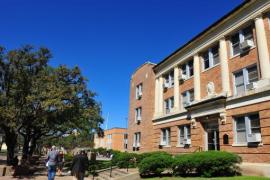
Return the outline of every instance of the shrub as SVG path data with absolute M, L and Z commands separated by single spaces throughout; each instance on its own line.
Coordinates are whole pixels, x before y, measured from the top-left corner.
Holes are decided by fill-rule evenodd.
M 148 152 L 140 154 L 137 156 L 137 163 L 140 163 L 144 158 L 154 155 L 165 155 L 163 154 L 168 155 L 170 155 L 166 152 L 160 151 L 156 151 L 152 152 Z
M 139 171 L 141 176 L 147 176 L 149 175 L 160 176 L 162 172 L 163 172 L 166 170 L 171 168 L 171 165 L 173 161 L 171 155 L 164 153 L 155 153 L 151 155 L 142 159 L 138 166 L 139 167 Z
M 225 176 L 231 176 L 236 175 L 239 173 L 239 169 L 236 165 L 241 162 L 241 158 L 237 155 L 232 153 L 219 151 L 208 151 L 206 152 L 200 152 L 192 154 L 181 155 L 176 157 L 173 164 L 173 168 L 174 174 L 179 175 L 185 175 L 183 176 L 194 174 L 196 173 L 197 175 L 206 177 Z
M 136 162 L 132 160 L 134 159 L 137 158 L 138 155 L 134 153 L 130 153 L 124 152 L 125 153 L 119 152 L 116 153 L 115 152 L 112 160 L 113 165 L 117 165 L 119 168 L 136 167 Z

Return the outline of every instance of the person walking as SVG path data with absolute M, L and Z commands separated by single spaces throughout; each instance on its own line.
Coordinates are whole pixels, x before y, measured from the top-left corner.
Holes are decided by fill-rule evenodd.
M 80 154 L 74 156 L 73 161 L 71 167 L 71 171 L 73 178 L 73 180 L 83 180 L 84 178 L 85 172 L 88 168 L 89 164 L 89 161 L 86 153 L 83 149 L 80 153 Z
M 52 146 L 51 151 L 50 150 L 48 154 L 46 166 L 48 167 L 48 180 L 54 180 L 56 173 L 57 166 L 58 160 L 58 152 L 56 151 L 56 147 L 54 146 Z
M 62 174 L 62 170 L 64 166 L 64 155 L 63 151 L 59 151 L 58 158 L 58 173 L 60 177 Z

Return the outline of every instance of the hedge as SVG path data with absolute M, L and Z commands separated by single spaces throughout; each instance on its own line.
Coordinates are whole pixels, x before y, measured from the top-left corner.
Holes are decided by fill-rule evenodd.
M 163 171 L 170 169 L 173 161 L 172 156 L 166 153 L 155 153 L 153 154 L 149 154 L 149 156 L 142 159 L 138 166 L 139 168 L 139 172 L 141 176 L 150 176 L 148 175 L 155 176 L 160 176 Z
M 236 165 L 241 162 L 241 158 L 237 155 L 232 153 L 219 151 L 208 151 L 206 152 L 201 152 L 190 154 L 176 156 L 174 159 L 173 167 L 173 171 L 175 175 L 188 176 L 192 175 L 196 175 L 206 177 L 229 176 L 231 176 L 239 174 L 239 169 Z

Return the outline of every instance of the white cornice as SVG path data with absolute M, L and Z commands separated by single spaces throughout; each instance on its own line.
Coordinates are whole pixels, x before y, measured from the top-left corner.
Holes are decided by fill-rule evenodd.
M 218 42 L 221 38 L 225 37 L 245 24 L 251 20 L 255 19 L 258 16 L 270 9 L 270 1 L 266 0 L 258 0 L 260 1 L 255 1 L 247 7 L 244 8 L 237 13 L 237 15 L 233 15 L 227 20 L 218 25 L 217 27 L 210 32 L 203 36 L 193 41 L 192 44 L 181 50 L 174 55 L 169 59 L 164 62 L 164 65 L 159 65 L 161 66 L 156 74 L 157 77 L 167 72 L 182 62 L 192 58 L 192 56 L 204 49 L 212 44 Z M 187 51 L 189 52 L 184 52 Z

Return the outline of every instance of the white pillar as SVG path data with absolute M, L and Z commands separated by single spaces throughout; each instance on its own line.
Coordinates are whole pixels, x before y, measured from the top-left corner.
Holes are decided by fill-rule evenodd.
M 159 78 L 159 114 L 160 116 L 163 115 L 163 79 L 162 74 Z
M 255 18 L 255 24 L 257 41 L 258 53 L 260 65 L 260 67 L 262 79 L 270 79 L 270 63 L 269 59 L 270 59 L 267 42 L 266 34 L 265 30 L 264 23 L 262 16 Z
M 219 44 L 220 48 L 219 49 L 220 58 L 221 74 L 222 86 L 223 92 L 225 92 L 229 97 L 231 94 L 230 84 L 229 73 L 228 60 L 227 47 L 225 38 L 223 37 L 224 38 L 220 39 Z
M 179 89 L 179 67 L 177 66 L 175 67 L 174 68 L 174 111 L 176 112 L 180 110 L 179 105 L 180 107 L 179 96 L 179 92 L 180 94 Z
M 155 83 L 155 111 L 154 115 L 156 118 L 159 114 L 159 80 L 160 79 L 156 78 Z
M 195 101 L 199 101 L 201 98 L 201 94 L 200 90 L 201 92 L 200 81 L 200 59 L 197 53 L 194 57 L 194 97 Z

